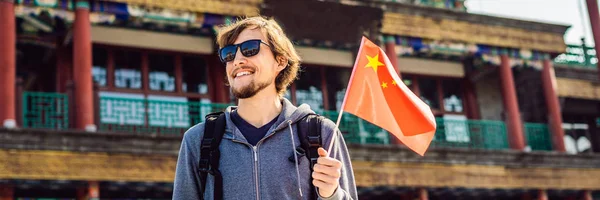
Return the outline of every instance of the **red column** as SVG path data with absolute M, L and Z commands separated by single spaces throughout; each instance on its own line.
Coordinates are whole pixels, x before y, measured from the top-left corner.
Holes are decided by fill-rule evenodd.
M 183 80 L 182 63 L 182 56 L 180 55 L 176 55 L 175 58 L 175 76 L 176 92 L 178 93 L 182 93 L 183 91 L 183 83 L 182 78 Z
M 466 108 L 469 119 L 480 119 L 480 113 L 478 104 L 477 99 L 476 90 L 473 83 L 468 79 L 463 79 L 465 99 Z
M 548 200 L 548 197 L 546 191 L 541 189 L 541 190 L 538 191 L 538 196 L 537 200 Z
M 584 190 L 583 200 L 593 200 L 592 196 L 592 192 L 590 190 L 586 190 L 585 192 Z
M 77 191 L 77 200 L 98 200 L 99 198 L 99 183 L 95 181 L 89 181 L 87 187 L 78 188 Z
M 207 60 L 208 75 L 209 74 L 207 81 L 209 84 L 213 84 L 213 86 L 209 87 L 209 93 L 213 95 L 211 101 L 222 103 L 229 103 L 230 99 L 229 98 L 229 87 L 226 86 L 226 80 L 227 82 L 225 70 L 223 66 L 224 64 L 220 62 L 217 56 L 209 56 L 204 58 L 208 59 Z
M 419 200 L 428 200 L 428 193 L 426 189 L 422 188 L 420 188 L 419 191 Z
M 520 115 L 517 99 L 513 76 L 508 55 L 504 54 L 501 57 L 501 63 L 499 69 L 500 79 L 501 83 L 501 87 L 503 98 L 503 102 L 506 115 L 507 128 L 509 139 L 509 144 L 512 149 L 523 150 L 525 146 L 523 130 L 523 126 Z
M 15 117 L 16 119 L 15 106 L 15 95 L 16 61 L 15 62 L 16 54 L 16 36 L 15 17 L 13 0 L 0 0 L 0 98 L 0 127 L 14 128 L 16 125 Z
M 14 198 L 14 187 L 11 185 L 0 185 L 0 200 L 13 200 Z
M 89 2 L 80 0 L 76 4 L 76 14 L 73 26 L 73 61 L 74 65 L 73 69 L 75 88 L 75 108 L 76 116 L 75 127 L 78 129 L 84 129 L 87 131 L 96 131 L 96 126 L 94 122 L 93 95 L 92 68 L 92 54 L 91 31 L 91 26 L 89 18 Z
M 395 43 L 395 38 L 392 36 L 388 36 L 384 39 L 385 43 L 385 52 L 387 55 L 387 56 L 394 67 L 397 71 L 400 77 L 401 77 L 400 69 L 398 65 L 397 55 L 395 51 L 396 41 Z
M 548 112 L 548 124 L 550 128 L 552 134 L 553 142 L 553 146 L 555 150 L 561 152 L 565 152 L 564 137 L 564 131 L 562 127 L 562 118 L 560 110 L 560 106 L 556 92 L 556 83 L 555 76 L 553 68 L 552 63 L 548 58 L 543 61 L 542 79 L 543 89 L 546 101 L 547 108 Z
M 586 0 L 586 2 L 588 13 L 589 18 L 592 30 L 594 40 L 595 44 L 595 48 L 596 52 L 599 52 L 600 52 L 600 24 L 599 18 L 600 20 L 600 15 L 598 9 L 598 5 L 597 0 Z M 600 65 L 598 65 L 599 72 L 598 76 L 600 76 Z M 598 53 L 596 54 L 599 55 Z

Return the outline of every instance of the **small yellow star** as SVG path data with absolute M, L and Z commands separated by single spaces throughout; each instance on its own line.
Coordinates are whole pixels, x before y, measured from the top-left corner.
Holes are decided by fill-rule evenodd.
M 380 62 L 379 62 L 378 58 L 378 54 L 373 57 L 371 57 L 367 55 L 366 56 L 369 61 L 369 63 L 364 67 L 366 68 L 370 67 L 374 69 L 375 72 L 377 72 L 378 65 L 379 66 L 383 66 L 384 64 Z
M 388 87 L 386 82 L 383 82 L 381 86 L 384 88 L 387 88 Z
M 396 85 L 397 84 L 394 79 L 392 82 L 393 85 Z

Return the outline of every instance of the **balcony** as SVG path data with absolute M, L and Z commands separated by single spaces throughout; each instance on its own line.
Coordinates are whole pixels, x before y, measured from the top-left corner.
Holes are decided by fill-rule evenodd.
M 595 69 L 598 62 L 596 55 L 595 48 L 591 47 L 576 45 L 567 45 L 566 52 L 558 56 L 554 60 L 554 64 L 556 65 L 575 68 L 586 69 Z
M 115 132 L 137 134 L 151 134 L 163 136 L 180 136 L 190 127 L 203 121 L 206 114 L 223 110 L 230 105 L 226 104 L 151 99 L 128 97 L 121 97 L 101 96 L 98 103 L 97 122 L 99 131 L 106 132 Z M 434 148 L 456 148 L 497 150 L 504 149 L 509 149 L 508 135 L 505 123 L 501 121 L 481 120 L 452 120 L 437 118 L 437 131 L 431 145 Z M 23 92 L 22 123 L 24 128 L 53 129 L 68 129 L 70 124 L 69 109 L 69 99 L 66 94 L 51 93 Z M 339 127 L 347 143 L 360 144 L 373 144 L 386 145 L 390 144 L 391 139 L 388 132 L 368 122 L 350 114 L 344 114 Z M 525 138 L 529 148 L 534 151 L 552 151 L 551 136 L 546 124 L 524 123 Z M 338 111 L 319 111 L 318 113 L 330 119 L 337 119 Z

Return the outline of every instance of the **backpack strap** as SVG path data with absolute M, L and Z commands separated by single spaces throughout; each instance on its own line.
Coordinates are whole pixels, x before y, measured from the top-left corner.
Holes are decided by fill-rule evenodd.
M 219 168 L 220 153 L 219 146 L 220 143 L 224 134 L 225 126 L 225 114 L 222 112 L 208 114 L 205 118 L 205 127 L 200 149 L 201 154 L 199 162 L 200 188 L 199 198 L 203 199 L 206 187 L 206 180 L 209 173 L 214 176 L 214 194 L 215 200 L 219 200 L 223 199 L 223 188 L 222 177 Z
M 306 152 L 306 156 L 310 161 L 310 172 L 314 171 L 314 165 L 316 164 L 319 157 L 318 152 L 318 148 L 322 146 L 321 126 L 323 118 L 324 117 L 316 114 L 310 114 L 301 119 L 299 127 L 297 127 L 302 149 Z M 311 185 L 311 194 L 314 199 L 317 199 L 318 196 L 315 188 Z M 310 176 L 310 182 L 312 182 L 312 176 Z

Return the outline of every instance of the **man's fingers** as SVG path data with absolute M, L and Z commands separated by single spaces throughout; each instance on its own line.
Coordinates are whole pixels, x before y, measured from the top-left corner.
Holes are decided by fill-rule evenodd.
M 314 171 L 317 172 L 321 173 L 326 174 L 333 177 L 339 178 L 341 175 L 340 169 L 338 168 L 328 166 L 319 164 L 316 164 L 314 167 Z
M 341 162 L 335 159 L 328 157 L 319 157 L 317 161 L 318 165 L 319 164 L 325 165 L 338 168 L 341 168 L 342 164 Z
M 317 172 L 313 172 L 312 175 L 313 179 L 318 180 L 320 180 L 327 183 L 334 183 L 339 180 L 335 177 L 325 174 Z

